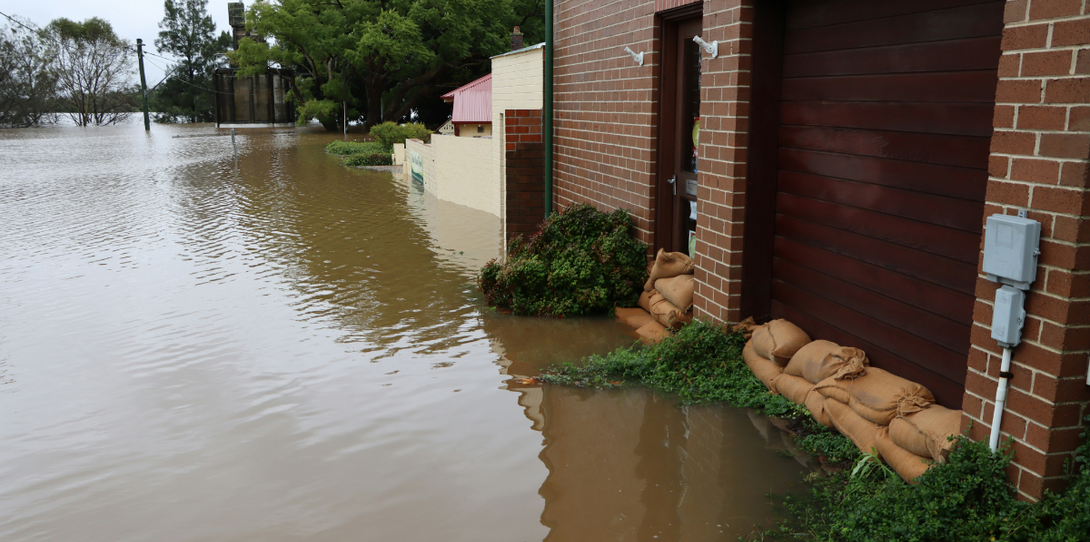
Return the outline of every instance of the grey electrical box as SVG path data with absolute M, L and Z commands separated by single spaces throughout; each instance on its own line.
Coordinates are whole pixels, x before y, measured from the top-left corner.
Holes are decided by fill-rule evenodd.
M 1025 292 L 1005 284 L 997 291 L 994 305 L 991 336 L 1004 348 L 1012 348 L 1020 344 L 1020 338 L 1026 315 L 1024 308 Z
M 1041 226 L 1039 222 L 1026 218 L 997 214 L 987 218 L 986 225 L 983 271 L 990 280 L 1010 285 L 1023 290 L 1028 290 L 1030 285 L 1036 278 Z

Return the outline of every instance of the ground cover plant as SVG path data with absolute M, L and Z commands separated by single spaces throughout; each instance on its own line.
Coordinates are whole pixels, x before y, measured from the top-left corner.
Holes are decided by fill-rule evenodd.
M 1070 467 L 1070 487 L 1061 494 L 1048 493 L 1037 503 L 1020 502 L 1004 471 L 1013 456 L 1009 447 L 993 455 L 984 442 L 972 442 L 962 436 L 947 463 L 933 466 L 912 485 L 904 481 L 872 454 L 860 454 L 849 439 L 813 421 L 804 407 L 770 392 L 748 369 L 741 358 L 744 337 L 698 319 L 656 345 L 646 346 L 638 344 L 584 360 L 581 364 L 568 364 L 550 369 L 538 378 L 546 383 L 599 388 L 611 388 L 641 384 L 678 397 L 684 403 L 722 402 L 790 420 L 798 447 L 848 467 L 830 476 L 811 476 L 812 490 L 809 495 L 780 497 L 789 517 L 759 537 L 774 540 L 859 541 L 1047 541 L 1052 542 L 1090 540 L 1090 432 L 1083 432 L 1084 443 L 1076 453 Z
M 326 152 L 341 156 L 345 166 L 358 166 L 391 165 L 392 161 L 391 147 L 377 141 L 356 142 L 352 141 L 333 141 L 326 146 Z
M 587 204 L 578 204 L 553 214 L 543 222 L 538 232 L 528 238 L 517 237 L 509 243 L 506 262 L 491 261 L 482 268 L 477 280 L 488 304 L 521 315 L 539 315 L 560 317 L 611 312 L 614 307 L 634 307 L 647 277 L 647 248 L 631 235 L 631 221 L 627 211 L 621 209 L 605 214 Z

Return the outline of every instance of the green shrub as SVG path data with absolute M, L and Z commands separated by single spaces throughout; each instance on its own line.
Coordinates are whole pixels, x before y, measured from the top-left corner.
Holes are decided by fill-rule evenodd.
M 326 152 L 332 154 L 343 156 L 367 154 L 374 154 L 391 153 L 392 151 L 390 147 L 374 141 L 363 142 L 349 141 L 333 141 L 326 146 Z
M 540 378 L 546 383 L 601 388 L 611 388 L 639 383 L 665 393 L 678 396 L 685 404 L 722 402 L 740 408 L 751 408 L 766 414 L 791 420 L 798 437 L 796 443 L 805 451 L 824 456 L 831 462 L 849 461 L 859 456 L 859 452 L 850 440 L 836 432 L 813 421 L 804 406 L 795 404 L 781 395 L 773 395 L 753 374 L 744 363 L 741 352 L 746 341 L 741 334 L 725 332 L 722 328 L 698 318 L 675 334 L 649 346 L 639 343 L 616 350 L 604 356 L 591 356 L 578 365 L 568 364 L 546 370 Z
M 860 454 L 851 440 L 814 422 L 804 407 L 769 392 L 741 360 L 744 338 L 699 319 L 651 347 L 637 344 L 600 356 L 591 356 L 578 365 L 567 364 L 549 369 L 539 378 L 546 383 L 611 389 L 639 382 L 664 393 L 676 395 L 685 403 L 723 402 L 791 420 L 797 446 L 835 462 L 855 461 L 855 467 L 830 476 L 809 476 L 814 485 L 809 497 L 779 497 L 786 505 L 790 516 L 773 531 L 762 533 L 766 539 L 783 539 L 856 542 L 902 541 L 937 542 L 958 540 L 1074 542 L 1090 538 L 1090 429 L 1081 435 L 1086 440 L 1076 452 L 1070 487 L 1061 494 L 1048 493 L 1037 503 L 1020 502 L 1004 471 L 1013 457 L 1009 447 L 993 455 L 985 442 L 972 442 L 961 436 L 947 463 L 933 466 L 917 480 L 919 485 L 908 484 L 871 454 Z
M 646 246 L 631 236 L 631 222 L 627 211 L 621 209 L 605 214 L 587 204 L 578 204 L 552 215 L 543 222 L 539 231 L 528 239 L 517 237 L 509 243 L 507 261 L 502 265 L 493 260 L 483 267 L 478 277 L 478 285 L 489 304 L 524 315 L 567 316 L 611 312 L 614 307 L 634 307 L 647 277 Z
M 429 141 L 431 132 L 422 124 L 415 123 L 409 124 L 399 124 L 392 122 L 387 122 L 373 126 L 370 130 L 370 133 L 377 141 L 390 148 L 394 143 L 404 143 L 406 139 L 419 139 L 425 142 Z
M 378 153 L 374 154 L 355 154 L 345 157 L 344 161 L 344 165 L 349 166 L 377 166 L 392 165 L 392 155 L 389 153 Z

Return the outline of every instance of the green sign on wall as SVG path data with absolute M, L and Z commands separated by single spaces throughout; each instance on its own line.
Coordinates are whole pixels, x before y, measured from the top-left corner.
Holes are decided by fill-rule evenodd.
M 414 151 L 410 151 L 410 161 L 411 179 L 416 182 L 423 184 L 424 180 L 423 175 L 423 156 L 419 153 Z

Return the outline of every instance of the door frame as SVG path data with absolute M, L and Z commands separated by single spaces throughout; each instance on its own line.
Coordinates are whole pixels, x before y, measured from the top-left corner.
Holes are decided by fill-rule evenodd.
M 656 144 L 657 168 L 653 190 L 654 198 L 654 250 L 676 251 L 680 248 L 674 234 L 674 226 L 677 210 L 672 186 L 669 182 L 678 163 L 680 150 L 676 145 L 679 121 L 675 106 L 677 98 L 677 81 L 680 66 L 676 59 L 678 55 L 677 45 L 680 24 L 703 16 L 703 2 L 697 2 L 657 14 L 660 31 L 660 70 L 658 80 L 659 97 L 657 105 L 658 111 L 658 131 Z
M 752 316 L 761 322 L 770 317 L 775 234 L 782 72 L 787 0 L 763 0 L 754 4 L 748 144 L 746 162 L 747 168 L 742 247 L 744 264 L 741 271 L 741 283 L 740 314 L 742 318 Z

